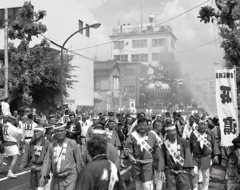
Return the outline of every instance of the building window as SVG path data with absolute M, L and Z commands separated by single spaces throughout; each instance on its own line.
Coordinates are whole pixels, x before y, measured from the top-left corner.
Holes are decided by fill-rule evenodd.
M 121 56 L 121 60 L 120 59 L 120 55 L 114 55 L 114 60 L 122 61 L 124 61 L 128 62 L 128 54 L 124 54 L 122 55 Z
M 164 47 L 165 45 L 165 39 L 161 38 L 163 39 L 152 39 L 152 47 Z
M 132 48 L 143 48 L 147 47 L 147 40 L 145 39 L 141 40 L 132 40 Z
M 106 77 L 103 78 L 101 77 L 102 78 L 98 77 L 95 79 L 95 89 L 98 90 L 109 90 L 110 88 L 109 79 Z
M 152 53 L 152 61 L 159 61 L 160 59 L 160 53 Z
M 124 41 L 114 41 L 113 44 L 113 49 L 123 49 L 124 47 Z
M 130 61 L 135 62 L 147 62 L 148 60 L 148 54 L 132 54 L 132 58 L 131 56 L 132 60 Z
M 124 92 L 127 93 L 135 93 L 135 85 L 125 85 L 124 88 Z
M 135 69 L 133 68 L 125 68 L 124 71 L 124 76 L 134 76 L 135 74 Z

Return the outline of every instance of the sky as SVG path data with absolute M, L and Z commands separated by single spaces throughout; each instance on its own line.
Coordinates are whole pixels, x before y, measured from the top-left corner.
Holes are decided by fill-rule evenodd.
M 111 59 L 111 45 L 109 36 L 112 32 L 112 29 L 117 27 L 118 24 L 139 24 L 141 21 L 141 14 L 143 23 L 148 22 L 148 16 L 152 14 L 155 15 L 156 23 L 161 23 L 174 17 L 176 18 L 163 24 L 172 26 L 174 35 L 177 37 L 176 48 L 176 58 L 181 66 L 181 70 L 183 74 L 188 73 L 193 78 L 214 78 L 214 70 L 217 65 L 212 63 L 223 63 L 223 52 L 220 48 L 220 42 L 218 34 L 218 29 L 215 23 L 205 24 L 200 22 L 199 18 L 197 18 L 200 7 L 180 16 L 176 16 L 187 11 L 200 4 L 214 6 L 214 0 L 186 0 L 32 0 L 42 9 L 48 9 L 46 20 L 48 24 L 48 31 L 45 36 L 61 44 L 67 36 L 77 29 L 70 25 L 69 16 L 81 19 L 90 23 L 100 22 L 101 26 L 88 41 L 81 37 L 82 43 L 78 43 L 77 48 L 71 43 L 77 43 L 76 39 L 80 40 L 78 36 L 70 41 L 67 46 L 78 52 L 94 59 L 103 60 Z M 85 70 L 92 69 L 92 66 L 84 65 L 84 60 L 82 57 L 80 68 L 82 68 L 80 75 L 81 79 L 82 87 L 87 86 L 90 90 L 92 79 L 88 80 L 89 74 Z M 16 4 L 16 2 L 24 2 L 24 0 L 0 0 L 0 8 Z M 83 97 L 88 97 L 88 89 L 82 90 Z M 105 45 L 94 47 L 96 45 L 106 43 Z M 58 16 L 61 20 L 57 22 Z M 2 31 L 0 31 L 0 36 L 2 36 Z M 84 98 L 82 102 L 87 102 Z M 58 28 L 61 23 L 61 29 Z M 85 50 L 78 50 L 83 48 Z
M 197 18 L 200 7 L 195 9 L 164 24 L 172 26 L 173 32 L 177 38 L 177 44 L 176 55 L 177 61 L 179 61 L 182 67 L 182 72 L 196 72 L 199 77 L 203 77 L 203 73 L 207 77 L 211 77 L 213 73 L 213 63 L 217 62 L 222 64 L 222 58 L 223 56 L 222 51 L 219 47 L 220 42 L 219 40 L 217 24 L 207 24 L 201 23 L 199 18 Z M 93 1 L 89 0 L 89 9 L 93 14 L 103 25 L 103 29 L 107 36 L 112 33 L 112 28 L 116 27 L 118 23 L 122 24 L 126 23 L 136 24 L 141 22 L 141 2 L 142 4 L 142 18 L 143 22 L 147 22 L 148 16 L 151 14 L 155 15 L 156 23 L 160 23 L 176 16 L 206 1 L 207 0 L 129 0 L 103 0 Z M 214 5 L 212 0 L 208 0 L 204 5 Z M 209 42 L 213 42 L 207 45 L 203 45 Z

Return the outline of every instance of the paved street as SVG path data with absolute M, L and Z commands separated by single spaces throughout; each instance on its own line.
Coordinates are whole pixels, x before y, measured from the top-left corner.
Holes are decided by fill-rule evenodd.
M 25 171 L 21 172 L 19 169 L 20 164 L 21 156 L 20 156 L 16 165 L 14 169 L 14 172 L 18 175 L 17 179 L 8 179 L 6 178 L 7 172 L 7 168 L 8 167 L 4 166 L 4 169 L 0 171 L 0 189 L 9 190 L 26 190 L 30 189 L 29 186 L 29 181 L 30 175 L 29 171 Z M 224 188 L 223 182 L 215 178 L 213 178 L 210 183 L 210 187 L 209 190 L 223 190 Z M 127 167 L 126 169 L 122 170 L 121 172 L 123 179 L 129 179 L 130 171 Z M 135 190 L 133 182 L 129 181 L 126 180 L 127 188 L 127 190 Z M 214 177 L 218 177 L 216 173 Z

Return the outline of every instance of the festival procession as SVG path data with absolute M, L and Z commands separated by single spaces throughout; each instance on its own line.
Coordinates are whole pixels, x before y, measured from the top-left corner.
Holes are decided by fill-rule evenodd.
M 240 135 L 239 131 L 240 89 L 240 0 L 162 0 L 133 0 L 129 1 L 105 0 L 1 0 L 0 5 L 0 190 L 7 190 L 226 190 L 240 190 Z

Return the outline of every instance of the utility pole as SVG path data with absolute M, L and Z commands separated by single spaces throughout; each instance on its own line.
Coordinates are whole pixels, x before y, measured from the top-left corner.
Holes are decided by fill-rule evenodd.
M 4 23 L 5 21 L 4 26 L 4 79 L 5 77 L 4 86 L 4 98 L 8 98 L 8 8 L 5 8 L 4 11 Z

